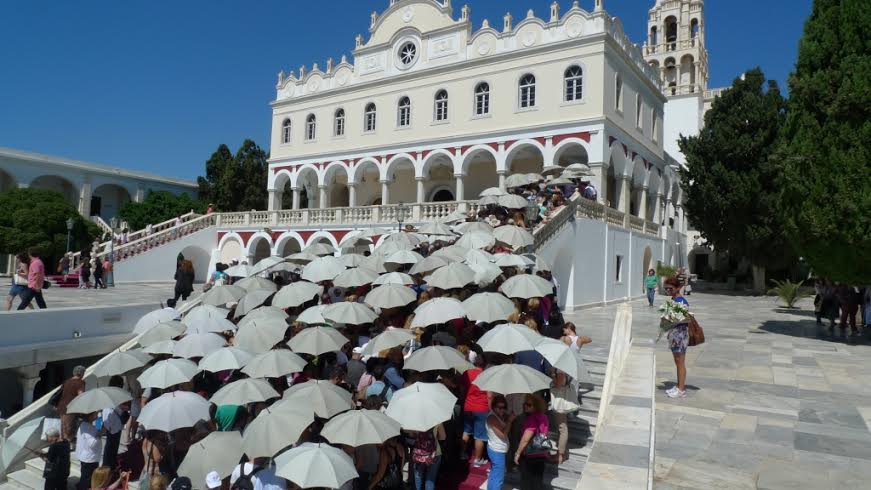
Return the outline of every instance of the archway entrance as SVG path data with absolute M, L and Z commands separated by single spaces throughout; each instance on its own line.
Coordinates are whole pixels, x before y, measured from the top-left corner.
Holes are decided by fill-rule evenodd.
M 123 187 L 113 184 L 105 184 L 96 188 L 93 192 L 91 203 L 91 216 L 99 216 L 107 222 L 112 218 L 117 216 L 122 206 L 131 201 L 131 197 L 128 191 Z
M 200 247 L 194 246 L 189 246 L 184 248 L 181 252 L 185 259 L 191 261 L 194 268 L 195 276 L 195 281 L 200 282 L 205 282 L 208 276 L 210 260 L 210 254 Z
M 432 202 L 444 202 L 455 201 L 454 193 L 447 189 L 440 189 L 435 192 L 430 200 Z
M 271 248 L 268 240 L 262 237 L 254 238 L 256 244 L 252 247 L 249 247 L 249 250 L 253 250 L 252 257 L 250 261 L 249 265 L 255 265 L 261 260 L 265 259 L 271 255 Z
M 0 192 L 12 189 L 16 187 L 16 183 L 14 178 L 8 173 L 1 169 L 0 170 Z
M 228 264 L 235 260 L 239 260 L 242 255 L 242 245 L 237 239 L 231 238 L 225 242 L 220 251 L 220 262 Z
M 61 193 L 69 203 L 78 208 L 78 192 L 74 185 L 69 181 L 59 176 L 47 175 L 35 178 L 30 184 L 30 187 L 40 189 L 52 190 Z

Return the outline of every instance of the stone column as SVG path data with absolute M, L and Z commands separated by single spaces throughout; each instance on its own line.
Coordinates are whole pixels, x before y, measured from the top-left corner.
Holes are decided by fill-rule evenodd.
M 356 192 L 357 184 L 349 181 L 348 185 L 349 197 L 349 201 L 348 203 L 349 207 L 356 207 Z
M 423 203 L 425 200 L 424 177 L 416 177 L 416 203 Z
M 670 198 L 666 198 L 664 211 L 665 215 L 663 218 L 664 227 L 669 228 L 669 223 L 673 216 L 672 207 L 672 202 Z
M 499 188 L 503 190 L 504 191 L 506 190 L 505 183 L 507 171 L 497 171 L 498 176 L 499 180 Z
M 87 219 L 90 215 L 91 205 L 92 191 L 92 187 L 90 182 L 84 182 L 80 188 L 80 192 L 78 208 L 79 213 Z
M 685 225 L 684 212 L 683 208 L 681 204 L 677 204 L 676 207 L 677 217 L 675 226 L 676 230 L 680 233 L 686 233 Z
M 327 185 L 323 185 L 318 187 L 319 191 L 319 208 L 323 209 L 327 207 Z
M 646 185 L 641 188 L 639 199 L 639 209 L 638 216 L 643 219 L 647 221 L 648 209 L 648 188 Z
M 292 209 L 296 210 L 300 209 L 300 205 L 301 193 L 299 188 L 292 188 Z
M 460 201 L 465 201 L 464 188 L 464 180 L 465 174 L 455 174 L 456 183 L 455 196 L 455 200 Z
M 22 406 L 26 407 L 33 402 L 34 396 L 34 390 L 38 381 L 40 380 L 40 371 L 45 368 L 45 364 L 41 363 L 31 365 L 17 368 L 21 380 L 23 397 L 22 400 Z
M 630 183 L 630 177 L 625 175 L 621 177 L 619 185 L 620 187 L 618 198 L 618 210 L 628 214 L 630 210 L 630 194 L 631 190 Z
M 382 205 L 388 205 L 389 203 L 389 182 L 385 180 L 382 180 L 381 183 Z
M 281 205 L 282 193 L 276 190 L 268 190 L 268 211 L 276 211 L 281 209 Z
M 139 203 L 143 202 L 146 194 L 146 190 L 142 184 L 139 184 L 137 187 L 136 193 L 134 197 L 134 201 L 138 203 Z
M 651 220 L 659 225 L 662 219 L 662 214 L 661 209 L 663 196 L 660 192 L 655 195 L 655 200 L 653 208 L 653 214 Z

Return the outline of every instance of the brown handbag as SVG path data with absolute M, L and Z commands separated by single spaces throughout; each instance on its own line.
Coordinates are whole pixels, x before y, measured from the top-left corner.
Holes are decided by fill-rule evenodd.
M 688 335 L 689 339 L 688 344 L 690 346 L 694 346 L 699 345 L 705 342 L 705 337 L 703 329 L 693 315 L 689 315 L 688 331 Z

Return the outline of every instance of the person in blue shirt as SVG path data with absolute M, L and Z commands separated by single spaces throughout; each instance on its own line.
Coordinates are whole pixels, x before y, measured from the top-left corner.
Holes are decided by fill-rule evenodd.
M 665 392 L 671 398 L 686 398 L 686 372 L 685 357 L 689 341 L 688 323 L 680 323 L 672 328 L 668 334 L 668 339 L 676 367 L 677 379 L 677 384 Z M 664 284 L 666 293 L 670 295 L 673 302 L 682 304 L 689 306 L 688 301 L 680 295 L 682 283 L 675 275 L 667 279 Z
M 405 381 L 402 375 L 402 370 L 404 362 L 403 352 L 401 348 L 392 348 L 388 354 L 388 363 L 386 364 L 384 378 L 394 392 L 404 387 Z

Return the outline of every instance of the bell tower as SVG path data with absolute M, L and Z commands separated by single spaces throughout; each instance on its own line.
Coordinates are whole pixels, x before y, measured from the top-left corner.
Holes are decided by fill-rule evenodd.
M 659 72 L 662 83 L 663 92 L 667 97 L 695 94 L 703 94 L 707 88 L 708 76 L 708 57 L 705 45 L 704 10 L 704 0 L 656 0 L 654 7 L 649 10 L 647 38 L 643 48 L 644 56 L 648 63 Z

